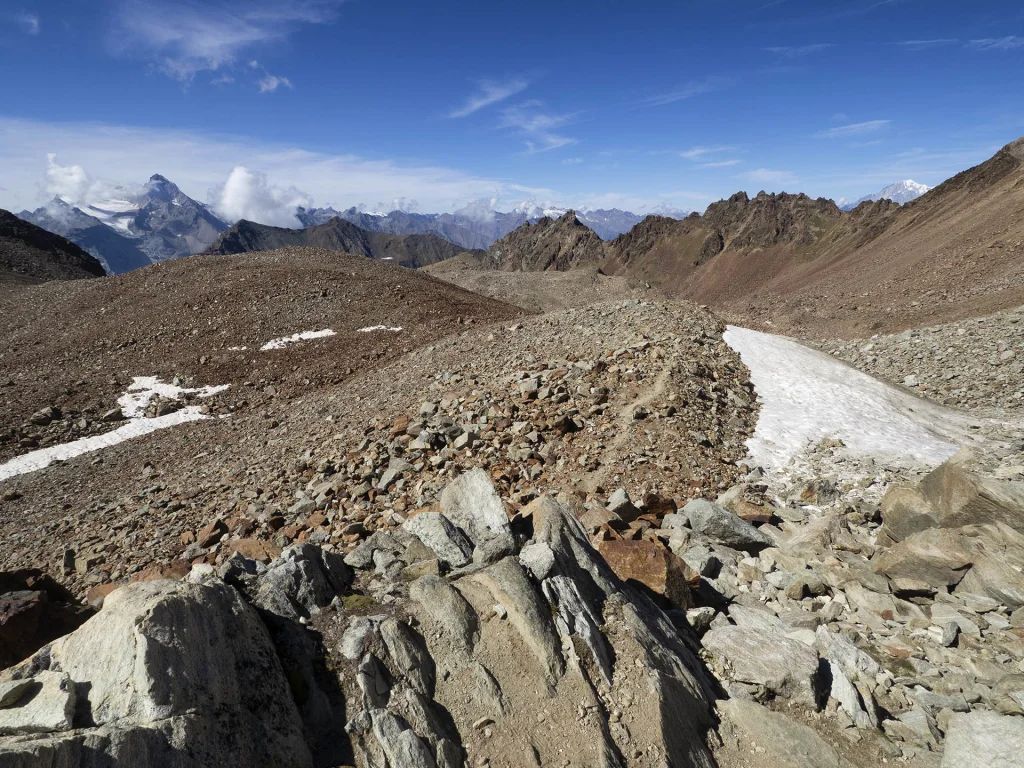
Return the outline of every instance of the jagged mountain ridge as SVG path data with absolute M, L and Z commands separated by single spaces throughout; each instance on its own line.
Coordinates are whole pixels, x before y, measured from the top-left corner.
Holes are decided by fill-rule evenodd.
M 210 245 L 228 226 L 205 205 L 190 198 L 165 177 L 158 174 L 152 176 L 139 194 L 125 191 L 119 199 L 99 200 L 77 207 L 58 197 L 34 211 L 21 211 L 20 217 L 54 233 L 68 238 L 100 259 L 111 273 L 122 273 L 152 263 L 200 252 Z
M 558 219 L 545 217 L 535 223 L 528 222 L 494 243 L 482 259 L 482 266 L 503 271 L 564 271 L 583 264 L 598 262 L 604 257 L 604 243 L 593 230 L 582 223 L 574 211 L 570 211 Z
M 302 229 L 279 228 L 243 220 L 224 232 L 207 250 L 207 254 L 235 254 L 258 251 L 264 251 L 293 246 L 306 246 L 341 251 L 374 259 L 390 261 L 401 266 L 414 267 L 426 266 L 462 253 L 466 250 L 433 234 L 399 236 L 363 229 L 340 217 L 335 217 L 326 223 Z
M 94 257 L 72 242 L 22 219 L 8 211 L 0 209 L 0 282 L 20 282 L 31 283 L 52 280 L 70 280 L 103 277 L 106 273 L 101 263 Z
M 366 212 L 354 207 L 341 211 L 330 208 L 299 208 L 296 217 L 306 227 L 325 223 L 337 215 L 364 229 L 399 235 L 418 234 L 436 234 L 449 241 L 470 249 L 486 249 L 526 222 L 535 223 L 546 217 L 556 219 L 563 215 L 566 210 L 523 206 L 511 212 L 464 210 L 452 213 L 424 214 L 395 210 L 385 214 Z M 627 231 L 644 219 L 643 215 L 614 209 L 592 209 L 576 211 L 577 218 L 604 239 L 609 239 Z

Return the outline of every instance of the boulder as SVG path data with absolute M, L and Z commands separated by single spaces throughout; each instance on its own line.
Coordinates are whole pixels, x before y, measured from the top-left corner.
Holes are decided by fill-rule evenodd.
M 0 572 L 0 669 L 22 661 L 51 641 L 74 630 L 94 614 L 95 610 L 80 604 L 67 589 L 41 571 L 34 569 Z
M 875 571 L 892 579 L 911 578 L 934 587 L 946 587 L 958 584 L 964 577 L 974 560 L 961 535 L 955 531 L 933 528 L 913 534 L 884 551 L 875 562 Z
M 725 663 L 723 676 L 732 681 L 758 687 L 770 696 L 785 698 L 817 708 L 820 699 L 819 658 L 814 649 L 777 631 L 766 631 L 729 625 L 713 628 L 701 639 L 706 650 Z
M 883 525 L 879 533 L 895 542 L 902 540 L 913 534 L 939 525 L 939 515 L 918 488 L 890 485 L 881 501 L 881 512 Z
M 639 584 L 678 607 L 689 608 L 693 603 L 688 584 L 699 585 L 700 577 L 680 558 L 659 544 L 646 540 L 609 540 L 598 543 L 598 551 L 619 578 L 625 581 Z
M 13 766 L 102 764 L 187 766 L 216 765 L 231 768 L 247 766 L 312 766 L 312 758 L 304 739 L 301 721 L 270 638 L 256 611 L 244 602 L 238 592 L 221 582 L 199 583 L 166 580 L 125 585 L 106 598 L 104 609 L 74 632 L 51 644 L 49 652 L 13 669 L 10 674 L 39 675 L 38 668 L 59 669 L 72 683 L 79 699 L 72 731 L 31 737 L 22 729 L 18 738 L 0 742 L 0 764 Z M 56 697 L 49 716 L 59 721 L 59 708 L 67 706 L 66 697 Z
M 941 764 L 942 768 L 962 768 L 966 766 L 984 766 L 988 768 L 1013 768 L 1020 765 L 1024 754 L 1024 718 L 981 711 L 966 713 L 956 713 L 951 716 L 946 731 L 945 750 Z
M 0 709 L 0 735 L 25 734 L 44 734 L 71 730 L 76 702 L 76 688 L 74 683 L 65 673 L 43 670 L 32 677 L 18 682 L 27 685 L 27 690 L 23 689 L 14 701 Z
M 968 525 L 1002 522 L 1019 531 L 1024 531 L 1024 484 L 981 477 L 965 469 L 952 460 L 941 465 L 923 478 L 919 485 L 920 492 L 927 503 L 938 512 L 939 526 L 946 528 L 956 528 Z
M 258 585 L 251 597 L 255 604 L 280 616 L 295 618 L 312 615 L 328 605 L 349 586 L 354 575 L 339 554 L 325 550 L 310 544 L 296 544 L 288 548 L 258 576 Z
M 503 503 L 495 491 L 488 475 L 483 469 L 477 468 L 463 474 L 447 485 L 441 495 L 441 510 L 445 517 L 464 532 L 476 548 L 493 539 L 498 539 L 510 542 L 512 538 L 511 528 Z
M 853 764 L 842 758 L 830 744 L 809 727 L 796 722 L 784 714 L 773 711 L 755 702 L 734 698 L 720 703 L 719 708 L 723 716 L 723 730 L 735 734 L 739 739 L 739 749 L 748 760 L 751 752 L 756 748 L 760 753 L 751 765 L 775 768 L 791 767 L 810 768 L 854 768 Z
M 759 531 L 753 526 L 717 504 L 703 499 L 696 499 L 687 503 L 682 510 L 689 520 L 691 529 L 702 534 L 720 544 L 745 551 L 756 552 L 773 545 L 772 539 Z
M 454 568 L 460 568 L 472 561 L 474 547 L 467 537 L 446 517 L 440 513 L 427 511 L 416 515 L 405 522 L 402 527 L 419 538 L 423 543 L 434 552 L 439 560 Z

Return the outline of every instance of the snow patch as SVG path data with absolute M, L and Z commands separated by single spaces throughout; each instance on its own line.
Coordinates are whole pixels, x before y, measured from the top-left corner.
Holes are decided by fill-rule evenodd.
M 328 329 L 317 331 L 311 331 L 296 333 L 290 336 L 274 339 L 268 342 L 261 347 L 261 351 L 266 351 L 280 349 L 297 342 L 314 339 L 329 337 L 335 335 L 335 331 Z
M 249 348 L 246 346 L 232 346 L 227 348 L 228 351 L 245 351 Z
M 376 331 L 399 332 L 404 331 L 403 327 L 390 327 L 382 325 L 377 325 L 375 326 L 370 326 L 358 329 L 357 332 L 367 333 Z
M 842 440 L 847 456 L 881 460 L 889 465 L 917 469 L 930 469 L 953 455 L 962 444 L 981 440 L 969 428 L 978 421 L 916 397 L 787 338 L 730 326 L 723 339 L 738 353 L 749 371 L 762 405 L 754 435 L 747 443 L 752 461 L 769 472 L 784 475 L 800 465 L 813 446 L 827 437 Z
M 155 377 L 136 377 L 126 393 L 117 401 L 123 413 L 128 419 L 126 423 L 112 431 L 66 443 L 37 450 L 14 458 L 0 466 L 0 481 L 46 468 L 56 461 L 63 461 L 121 443 L 133 438 L 185 423 L 207 419 L 200 406 L 188 406 L 166 415 L 150 418 L 142 416 L 150 400 L 156 395 L 177 399 L 186 394 L 195 394 L 201 397 L 207 397 L 227 389 L 229 385 L 194 388 L 184 388 L 162 382 Z
M 151 400 L 157 396 L 176 400 L 187 394 L 194 394 L 200 397 L 208 397 L 228 389 L 229 385 L 211 386 L 195 388 L 185 388 L 160 381 L 157 377 L 135 377 L 125 394 L 118 399 L 118 403 L 125 417 L 130 419 L 142 416 Z

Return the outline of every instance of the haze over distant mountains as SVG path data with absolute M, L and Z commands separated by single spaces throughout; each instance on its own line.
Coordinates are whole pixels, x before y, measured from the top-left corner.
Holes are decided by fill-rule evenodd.
M 909 179 L 890 184 L 877 192 L 860 198 L 851 203 L 844 198 L 840 198 L 836 203 L 844 210 L 851 210 L 863 202 L 876 202 L 882 199 L 887 199 L 902 205 L 916 199 L 933 188 Z
M 136 192 L 117 187 L 109 198 L 76 205 L 59 196 L 34 211 L 21 211 L 20 218 L 67 238 L 100 260 L 107 271 L 116 274 L 177 257 L 207 251 L 235 222 L 224 221 L 212 208 L 189 197 L 164 176 L 154 175 Z M 314 242 L 332 247 L 362 243 L 354 252 L 384 255 L 384 247 L 367 236 L 371 233 L 401 237 L 432 235 L 458 247 L 446 249 L 433 244 L 427 248 L 428 256 L 409 255 L 403 245 L 396 261 L 418 265 L 435 260 L 437 254 L 467 250 L 487 250 L 523 225 L 561 219 L 569 209 L 526 201 L 507 212 L 494 210 L 494 200 L 478 202 L 450 213 L 416 213 L 403 210 L 369 211 L 354 207 L 339 211 L 331 207 L 296 207 L 294 232 L 241 220 L 242 227 L 217 247 L 233 252 L 252 249 L 254 244 Z M 647 216 L 614 208 L 574 210 L 574 221 L 607 242 L 633 230 Z M 902 204 L 917 198 L 930 188 L 907 179 L 851 203 L 841 198 L 836 205 L 847 211 L 863 202 L 885 199 Z M 335 218 L 355 226 L 336 237 L 340 227 L 334 226 L 329 233 L 296 234 L 302 229 L 325 226 Z M 688 211 L 667 208 L 657 214 L 669 220 L 684 220 Z M 354 228 L 364 233 L 353 235 Z

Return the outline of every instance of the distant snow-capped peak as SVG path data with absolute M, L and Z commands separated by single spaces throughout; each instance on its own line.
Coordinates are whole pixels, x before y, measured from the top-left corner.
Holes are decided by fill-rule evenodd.
M 861 198 L 851 203 L 842 198 L 838 201 L 839 206 L 845 208 L 852 208 L 866 201 L 875 202 L 882 199 L 887 199 L 902 205 L 915 199 L 929 191 L 932 187 L 910 180 L 902 180 L 889 185 L 878 192 Z

